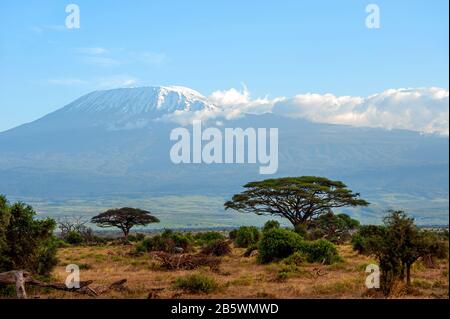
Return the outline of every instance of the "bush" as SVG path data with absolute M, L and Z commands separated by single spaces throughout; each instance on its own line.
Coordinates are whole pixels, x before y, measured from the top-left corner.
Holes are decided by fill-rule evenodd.
M 280 225 L 278 221 L 274 220 L 268 220 L 264 225 L 262 231 L 263 233 L 268 231 L 272 229 L 276 229 L 280 228 Z
M 179 232 L 174 232 L 170 230 L 166 230 L 161 234 L 159 234 L 152 237 L 148 237 L 141 241 L 136 247 L 136 252 L 143 253 L 141 252 L 155 251 L 174 252 L 175 247 L 183 248 L 183 250 L 189 250 L 192 240 L 187 236 Z
M 173 247 L 180 247 L 184 249 L 185 250 L 187 250 L 191 243 L 192 242 L 191 238 L 180 232 L 175 232 L 171 230 L 166 230 L 162 233 L 161 237 L 166 240 L 173 243 Z
M 219 256 L 223 256 L 228 254 L 231 253 L 231 249 L 229 241 L 222 239 L 218 239 L 208 243 L 202 250 L 202 254 L 209 255 Z
M 272 230 L 265 232 L 259 244 L 259 253 L 258 260 L 262 263 L 268 263 L 272 261 L 286 258 L 297 252 L 299 254 L 291 258 L 305 259 L 309 262 L 321 262 L 326 264 L 330 264 L 341 260 L 340 259 L 336 247 L 329 241 L 322 239 L 310 242 L 302 240 L 302 237 L 295 232 L 284 229 L 272 229 Z
M 213 231 L 209 231 L 207 232 L 203 232 L 195 234 L 193 237 L 197 242 L 198 244 L 203 245 L 217 240 L 221 240 L 225 239 L 225 236 L 219 232 Z
M 315 241 L 310 242 L 304 241 L 299 247 L 300 252 L 302 252 L 307 255 L 308 262 L 318 262 L 326 264 L 331 264 L 342 260 L 339 255 L 335 245 L 328 241 L 324 239 L 320 239 Z
M 244 257 L 250 257 L 250 255 L 251 255 L 253 251 L 258 250 L 258 246 L 257 244 L 253 244 L 249 246 L 248 246 L 245 252 L 244 253 Z
M 370 245 L 369 238 L 376 238 L 383 237 L 385 230 L 383 226 L 371 225 L 364 225 L 359 228 L 358 232 L 353 235 L 351 240 L 352 246 L 354 250 L 361 254 L 367 254 L 369 249 L 368 248 Z
M 296 233 L 292 231 L 279 228 L 281 229 L 273 229 L 268 231 L 264 233 L 258 247 L 259 253 L 258 258 L 259 262 L 264 263 L 268 263 L 274 260 L 286 258 L 292 254 L 297 251 L 302 243 L 302 237 Z
M 246 248 L 252 244 L 256 244 L 259 240 L 260 233 L 258 229 L 256 227 L 252 226 L 242 226 L 237 230 L 236 235 L 235 242 L 238 247 Z
M 39 275 L 48 275 L 57 263 L 56 257 L 57 241 L 53 234 L 56 224 L 52 219 L 37 220 L 33 219 L 36 214 L 32 207 L 21 203 L 17 203 L 10 206 L 4 197 L 0 195 L 0 271 L 7 271 L 17 269 L 23 269 Z
M 134 235 L 128 235 L 127 239 L 128 239 L 129 242 L 137 242 L 141 241 L 145 239 L 145 234 L 139 233 L 138 233 Z
M 305 263 L 308 259 L 308 256 L 305 254 L 297 251 L 292 254 L 284 259 L 283 260 L 283 264 L 295 266 L 300 266 L 300 265 Z
M 79 233 L 75 231 L 71 231 L 65 236 L 64 240 L 69 244 L 74 245 L 79 245 L 83 243 L 84 241 L 84 240 L 83 236 Z
M 347 214 L 335 214 L 331 213 L 324 214 L 320 216 L 309 225 L 308 235 L 309 239 L 325 239 L 334 243 L 343 243 L 351 239 L 351 233 L 358 228 L 360 224 L 357 220 L 353 219 Z
M 178 278 L 174 283 L 174 287 L 185 290 L 191 293 L 210 293 L 218 288 L 218 284 L 214 279 L 204 275 L 198 274 L 192 274 L 187 276 Z
M 306 225 L 300 224 L 296 224 L 294 228 L 296 233 L 302 237 L 302 238 L 307 239 L 308 239 L 308 230 Z
M 237 236 L 238 229 L 234 229 L 230 231 L 228 237 L 230 238 L 228 239 L 235 240 Z

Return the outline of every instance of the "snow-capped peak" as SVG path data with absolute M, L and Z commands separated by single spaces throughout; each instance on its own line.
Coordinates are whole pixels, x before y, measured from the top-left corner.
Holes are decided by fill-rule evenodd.
M 162 86 L 156 87 L 122 88 L 109 90 L 97 91 L 85 95 L 66 106 L 63 110 L 67 112 L 96 113 L 102 113 L 128 115 L 137 115 L 141 114 L 150 115 L 156 117 L 172 113 L 176 111 L 196 111 L 206 109 L 214 109 L 217 107 L 209 102 L 208 99 L 195 90 L 180 86 Z

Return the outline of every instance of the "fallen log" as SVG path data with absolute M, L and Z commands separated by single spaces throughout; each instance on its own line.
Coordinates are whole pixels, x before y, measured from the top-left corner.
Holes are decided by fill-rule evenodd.
M 76 292 L 85 293 L 91 295 L 97 295 L 88 286 L 94 282 L 92 280 L 80 282 L 79 288 L 68 288 L 65 284 L 53 283 L 47 283 L 34 279 L 29 272 L 21 270 L 14 270 L 11 271 L 0 273 L 0 284 L 8 284 L 16 286 L 16 295 L 18 299 L 26 299 L 27 297 L 25 288 L 25 284 L 47 288 L 49 288 L 71 292 Z

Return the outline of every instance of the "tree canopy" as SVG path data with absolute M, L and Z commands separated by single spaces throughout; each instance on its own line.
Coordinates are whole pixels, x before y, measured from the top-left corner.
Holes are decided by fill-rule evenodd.
M 440 240 L 437 235 L 432 232 L 419 229 L 414 223 L 414 219 L 407 216 L 403 211 L 393 210 L 389 210 L 384 220 L 384 225 L 378 226 L 363 226 L 354 239 L 354 248 L 367 255 L 372 255 L 378 259 L 381 272 L 381 280 L 382 288 L 385 294 L 389 294 L 391 288 L 394 281 L 398 279 L 403 280 L 406 278 L 406 283 L 409 287 L 411 280 L 411 267 L 420 257 L 433 256 L 443 258 L 447 256 L 448 248 L 444 241 Z
M 335 208 L 350 206 L 368 206 L 368 202 L 359 198 L 361 194 L 352 192 L 343 182 L 331 180 L 323 177 L 309 176 L 303 176 L 299 177 L 288 177 L 252 182 L 243 186 L 246 190 L 233 196 L 231 200 L 224 203 L 225 209 L 233 209 L 240 212 L 249 213 L 254 213 L 258 215 L 274 215 L 286 218 L 295 226 L 300 225 L 308 225 L 311 221 L 323 214 L 331 212 Z
M 151 223 L 156 223 L 160 220 L 154 216 L 148 211 L 143 210 L 136 208 L 122 207 L 124 208 L 112 209 L 108 210 L 92 218 L 91 222 L 96 224 L 100 227 L 116 227 L 122 230 L 122 231 L 127 238 L 131 228 L 138 225 L 143 226 L 147 225 Z
M 31 206 L 21 203 L 9 204 L 5 197 L 0 195 L 0 272 L 5 271 L 21 269 L 27 270 L 33 273 L 44 275 L 49 274 L 57 262 L 56 257 L 56 239 L 53 234 L 56 224 L 54 220 L 48 218 L 41 220 L 34 219 L 36 214 Z

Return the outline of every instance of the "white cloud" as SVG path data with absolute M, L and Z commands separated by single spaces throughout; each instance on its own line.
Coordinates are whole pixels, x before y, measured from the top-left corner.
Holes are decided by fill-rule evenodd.
M 100 47 L 84 47 L 82 48 L 78 48 L 77 47 L 76 52 L 84 54 L 93 55 L 100 55 L 105 54 L 109 52 L 107 49 Z
M 402 89 L 391 89 L 364 98 L 360 97 L 343 96 L 339 97 L 332 94 L 302 94 L 275 104 L 271 112 L 295 118 L 303 118 L 315 122 L 350 125 L 354 126 L 375 127 L 390 129 L 405 129 L 428 133 L 436 133 L 449 136 L 449 91 L 444 89 L 432 87 L 430 88 Z
M 178 111 L 166 117 L 183 125 L 190 123 L 195 119 L 205 120 L 210 119 L 230 119 L 250 114 L 258 114 L 269 112 L 293 118 L 302 118 L 313 122 L 348 125 L 362 127 L 376 127 L 388 129 L 404 129 L 427 133 L 433 133 L 449 136 L 449 91 L 441 88 L 390 89 L 367 97 L 349 96 L 336 96 L 332 94 L 320 94 L 310 93 L 297 95 L 291 98 L 279 97 L 271 99 L 267 97 L 252 99 L 245 85 L 243 90 L 232 89 L 214 92 L 206 99 L 215 107 L 194 112 Z

